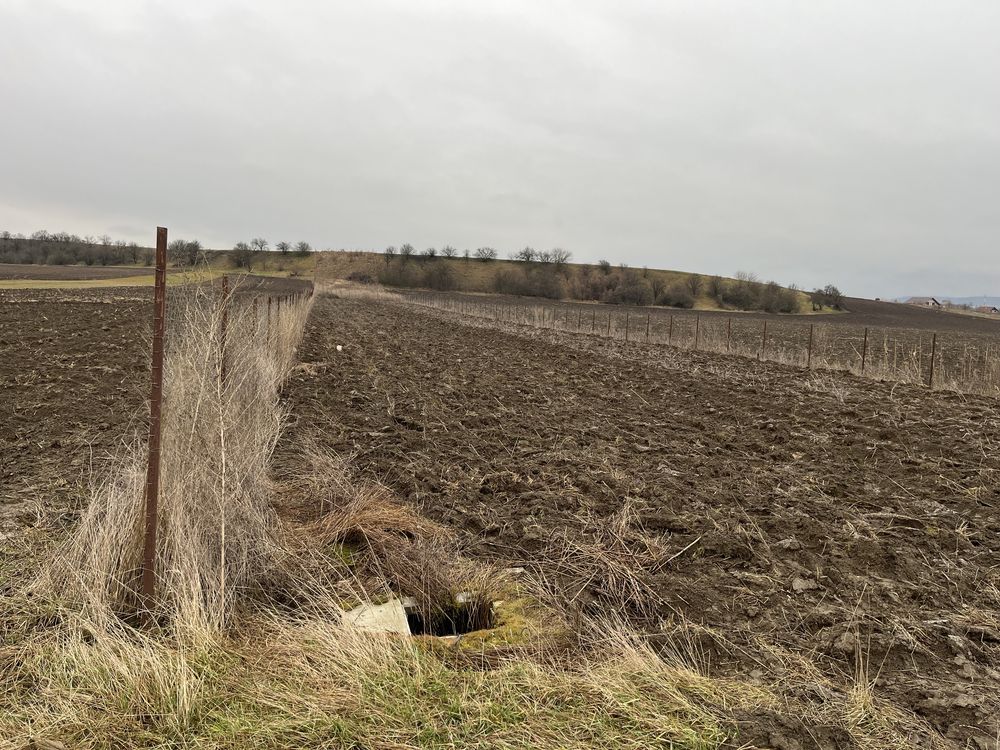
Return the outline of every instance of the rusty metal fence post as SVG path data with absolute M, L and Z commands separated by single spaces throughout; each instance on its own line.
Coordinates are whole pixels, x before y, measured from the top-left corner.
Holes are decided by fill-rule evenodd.
M 727 337 L 726 350 L 728 354 L 731 350 L 731 341 L 732 323 L 732 319 L 730 316 L 727 320 Z
M 764 320 L 763 329 L 761 349 L 758 355 L 758 360 L 763 361 L 765 356 L 767 339 L 767 319 Z
M 868 345 L 869 329 L 867 326 L 864 330 L 864 334 L 862 354 L 861 361 L 861 374 L 864 375 L 866 368 L 866 364 L 868 349 Z
M 697 352 L 699 348 L 700 338 L 700 315 L 696 315 L 696 331 L 694 348 Z
M 808 347 L 807 354 L 807 370 L 811 368 L 811 363 L 813 350 L 814 330 L 814 324 L 810 324 L 809 335 Z
M 669 318 L 668 343 L 668 345 L 672 345 L 673 332 L 674 326 L 674 317 L 672 313 Z
M 156 545 L 158 518 L 158 498 L 160 463 L 161 425 L 166 297 L 166 272 L 167 228 L 158 227 L 156 238 L 156 261 L 154 297 L 153 332 L 148 453 L 145 493 L 143 557 L 141 576 L 141 590 L 142 608 L 146 613 L 151 612 L 154 605 L 156 572 L 155 567 Z

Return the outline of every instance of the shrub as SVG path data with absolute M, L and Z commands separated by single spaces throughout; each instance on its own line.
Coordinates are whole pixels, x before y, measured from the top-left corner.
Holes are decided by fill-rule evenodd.
M 690 274 L 685 281 L 686 288 L 690 292 L 691 296 L 697 298 L 703 289 L 704 283 L 703 277 L 698 274 Z
M 653 294 L 651 284 L 646 280 L 641 278 L 638 273 L 631 269 L 623 268 L 620 272 L 617 283 L 603 295 L 602 301 L 613 304 L 650 305 L 653 301 Z
M 687 309 L 694 308 L 695 299 L 686 285 L 678 283 L 667 288 L 657 299 L 655 304 L 659 305 Z
M 368 284 L 375 284 L 375 279 L 370 274 L 365 271 L 359 270 L 355 270 L 347 275 L 346 279 L 357 283 Z
M 457 285 L 454 272 L 449 265 L 442 263 L 434 263 L 429 266 L 424 273 L 423 278 L 424 285 L 429 288 L 438 291 L 449 291 L 455 289 Z
M 708 292 L 709 296 L 717 301 L 721 302 L 725 289 L 725 281 L 718 275 L 710 277 L 708 284 Z

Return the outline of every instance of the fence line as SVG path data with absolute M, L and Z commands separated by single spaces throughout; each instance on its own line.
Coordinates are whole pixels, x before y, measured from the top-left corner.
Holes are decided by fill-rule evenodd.
M 147 465 L 144 495 L 143 524 L 143 551 L 140 578 L 141 609 L 145 618 L 154 610 L 156 594 L 156 557 L 160 476 L 161 430 L 167 293 L 166 278 L 167 246 L 168 229 L 158 226 L 156 238 L 155 275 L 153 310 L 153 332 L 151 352 L 151 383 Z M 224 385 L 227 371 L 226 358 L 227 330 L 230 310 L 234 303 L 227 274 L 221 280 L 219 338 L 219 379 Z M 277 313 L 275 317 L 275 329 L 280 324 L 282 299 L 287 303 L 312 297 L 315 293 L 315 285 L 311 282 L 308 291 L 291 293 L 277 297 Z M 260 327 L 258 295 L 254 294 L 249 303 L 242 302 L 243 309 L 252 311 L 253 326 Z M 268 342 L 271 342 L 271 296 L 268 296 L 267 317 Z M 286 303 L 286 312 L 291 307 Z
M 499 325 L 509 324 L 564 331 L 620 341 L 629 346 L 648 344 L 715 353 L 723 353 L 814 370 L 845 371 L 875 379 L 914 383 L 972 393 L 1000 395 L 1000 336 L 993 342 L 986 337 L 956 336 L 977 341 L 939 342 L 937 332 L 887 328 L 879 329 L 764 320 L 734 316 L 689 314 L 676 318 L 673 313 L 647 313 L 644 320 L 632 310 L 613 311 L 609 307 L 605 325 L 598 326 L 598 308 L 593 309 L 589 329 L 583 324 L 581 305 L 550 305 L 460 298 L 448 294 L 411 292 L 402 297 L 409 303 L 479 319 L 492 320 Z M 923 343 L 928 333 L 931 337 L 929 359 Z

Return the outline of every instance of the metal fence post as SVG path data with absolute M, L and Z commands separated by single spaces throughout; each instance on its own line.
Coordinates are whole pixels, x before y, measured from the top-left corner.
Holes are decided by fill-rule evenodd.
M 148 457 L 145 491 L 143 558 L 141 577 L 141 590 L 142 606 L 146 613 L 153 611 L 155 593 L 155 564 L 158 515 L 158 500 L 161 432 L 166 294 L 166 273 L 167 229 L 158 226 L 156 240 L 156 262 L 154 296 L 153 336 Z
M 767 321 L 765 318 L 763 326 L 762 342 L 761 349 L 758 355 L 758 360 L 763 361 L 766 349 L 767 337 Z
M 697 352 L 699 348 L 700 330 L 700 315 L 696 315 L 696 327 L 695 345 L 694 347 Z
M 727 338 L 726 349 L 727 353 L 731 351 L 731 339 L 732 319 L 730 316 L 727 320 Z
M 630 314 L 627 310 L 626 314 L 625 339 L 626 344 L 629 340 L 629 322 Z
M 811 363 L 813 350 L 814 328 L 814 324 L 810 324 L 808 347 L 807 358 L 807 370 L 811 368 Z
M 865 373 L 868 348 L 868 342 L 869 330 L 867 326 L 864 330 L 864 335 L 862 355 L 861 362 L 861 372 L 862 376 Z
M 672 345 L 673 332 L 674 326 L 674 317 L 672 313 L 669 318 L 668 343 L 668 345 Z

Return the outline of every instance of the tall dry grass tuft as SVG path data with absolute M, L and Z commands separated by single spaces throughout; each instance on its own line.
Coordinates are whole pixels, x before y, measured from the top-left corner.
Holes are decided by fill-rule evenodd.
M 225 626 L 242 594 L 282 559 L 277 520 L 269 502 L 267 467 L 284 419 L 278 391 L 292 364 L 311 305 L 311 299 L 288 300 L 270 313 L 235 294 L 230 295 L 226 333 L 222 335 L 223 301 L 218 289 L 198 285 L 170 294 L 165 360 L 160 493 L 156 557 L 157 591 L 152 614 L 176 628 L 194 633 L 215 633 Z M 79 527 L 42 573 L 37 587 L 61 601 L 73 603 L 87 619 L 98 624 L 136 613 L 141 556 L 146 446 L 138 438 L 109 466 L 104 479 L 92 487 L 90 501 Z

